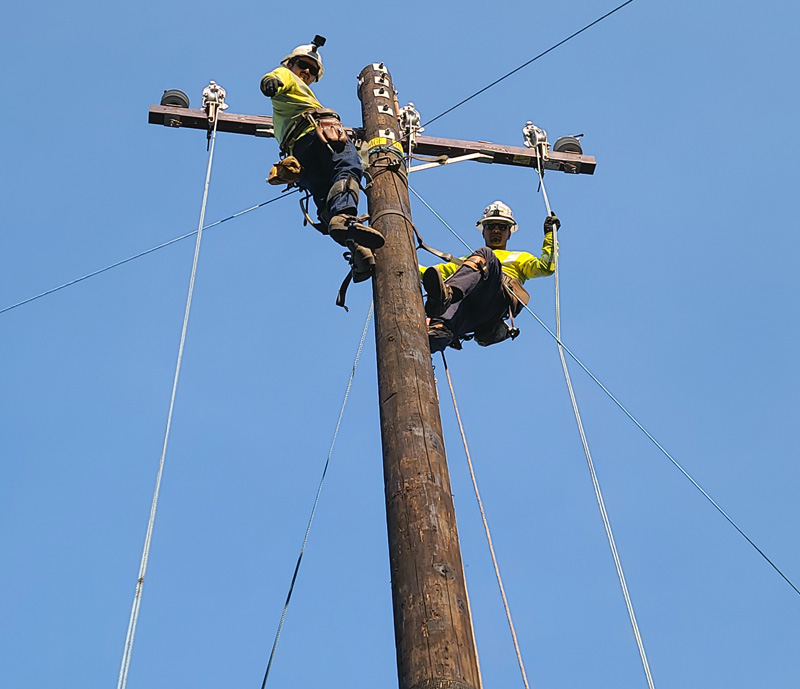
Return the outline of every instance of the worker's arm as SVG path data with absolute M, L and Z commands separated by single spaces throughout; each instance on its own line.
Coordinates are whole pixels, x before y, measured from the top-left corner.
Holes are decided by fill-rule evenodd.
M 292 86 L 291 72 L 287 69 L 283 67 L 279 67 L 274 70 L 264 75 L 262 78 L 260 86 L 262 93 L 266 96 L 271 98 L 280 93 L 288 91 Z M 289 74 L 287 79 L 287 71 Z
M 555 252 L 558 248 L 553 245 L 555 244 L 553 226 L 560 227 L 560 221 L 553 215 L 546 219 L 544 225 L 544 237 L 541 254 L 538 258 L 524 251 L 518 260 L 517 268 L 522 276 L 526 279 L 549 276 L 552 275 L 555 269 Z

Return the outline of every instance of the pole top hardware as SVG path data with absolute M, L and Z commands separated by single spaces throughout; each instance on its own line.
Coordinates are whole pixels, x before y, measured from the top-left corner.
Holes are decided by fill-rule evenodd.
M 544 161 L 549 159 L 548 153 L 549 147 L 546 131 L 535 125 L 529 120 L 523 129 L 524 144 L 527 148 L 531 148 L 536 150 L 539 157 Z
M 585 136 L 581 132 L 580 134 L 564 136 L 557 139 L 553 146 L 553 151 L 558 152 L 576 153 L 580 155 L 583 153 L 579 138 Z
M 179 89 L 170 89 L 164 91 L 163 95 L 160 102 L 161 106 L 175 106 L 189 109 L 190 105 L 190 100 L 186 93 Z
M 421 119 L 420 114 L 416 109 L 413 102 L 409 102 L 409 104 L 400 108 L 398 115 L 399 127 L 402 133 L 413 146 L 417 135 L 425 130 L 421 125 Z
M 190 100 L 186 93 L 178 89 L 169 89 L 164 91 L 163 95 L 160 102 L 161 106 L 184 108 L 188 109 L 190 105 Z M 180 127 L 182 123 L 179 115 L 172 114 L 164 117 L 164 125 L 172 127 Z
M 202 109 L 205 111 L 211 126 L 216 118 L 219 110 L 226 110 L 229 106 L 225 103 L 226 93 L 225 89 L 212 80 L 207 87 L 203 90 L 202 97 Z

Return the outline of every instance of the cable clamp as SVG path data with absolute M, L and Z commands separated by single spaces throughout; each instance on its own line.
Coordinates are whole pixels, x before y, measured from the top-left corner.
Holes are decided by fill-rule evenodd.
M 421 125 L 421 119 L 420 114 L 416 109 L 413 102 L 409 102 L 409 104 L 399 109 L 398 116 L 399 127 L 405 138 L 409 143 L 412 150 L 418 134 L 425 130 Z
M 212 128 L 220 110 L 226 110 L 229 106 L 225 102 L 226 93 L 225 89 L 211 80 L 209 84 L 203 91 L 202 96 L 202 108 L 205 112 L 207 116 L 210 130 Z
M 529 148 L 535 149 L 538 157 L 543 161 L 549 160 L 549 155 L 548 153 L 550 145 L 547 140 L 547 135 L 546 131 L 536 126 L 529 120 L 523 129 L 524 145 Z

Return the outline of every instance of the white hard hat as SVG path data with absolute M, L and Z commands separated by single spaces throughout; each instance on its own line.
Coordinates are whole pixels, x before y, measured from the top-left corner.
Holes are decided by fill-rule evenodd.
M 488 221 L 499 222 L 504 222 L 510 225 L 510 229 L 511 233 L 515 232 L 518 228 L 513 216 L 511 208 L 506 204 L 499 200 L 492 203 L 485 208 L 482 216 L 476 225 L 482 232 L 484 223 Z
M 318 45 L 314 43 L 297 46 L 294 50 L 281 61 L 280 65 L 289 69 L 289 63 L 297 58 L 304 57 L 311 59 L 318 65 L 319 72 L 315 78 L 315 82 L 320 80 L 324 73 L 324 69 L 321 57 L 318 51 Z

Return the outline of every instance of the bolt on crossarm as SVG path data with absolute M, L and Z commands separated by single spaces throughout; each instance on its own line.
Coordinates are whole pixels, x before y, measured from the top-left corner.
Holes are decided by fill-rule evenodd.
M 378 251 L 373 284 L 380 414 L 399 689 L 481 689 L 477 655 L 463 569 L 424 314 L 403 155 L 399 140 L 393 88 L 390 75 L 382 63 L 366 66 L 358 79 L 371 182 L 368 192 L 370 221 L 386 236 L 386 245 Z

